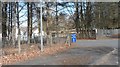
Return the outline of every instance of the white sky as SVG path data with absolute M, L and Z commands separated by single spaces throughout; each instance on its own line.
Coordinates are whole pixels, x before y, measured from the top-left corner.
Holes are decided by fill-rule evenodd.
M 68 10 L 74 12 L 75 9 L 69 7 L 67 8 L 66 8 L 58 12 L 58 13 L 63 12 L 64 14 L 64 12 L 68 14 L 68 15 L 72 15 L 70 14 L 71 12 L 69 14 Z M 20 26 L 24 27 L 25 26 L 26 28 L 27 24 L 27 21 L 24 20 L 27 20 L 27 13 L 26 14 L 26 15 L 20 18 L 20 22 L 23 21 L 25 22 Z M 27 10 L 25 5 L 24 10 L 21 11 L 19 15 L 21 16 L 25 14 L 25 12 L 27 12 Z M 63 7 L 58 6 L 58 10 L 62 8 Z M 52 8 L 55 10 L 57 8 Z M 23 5 L 23 4 L 24 3 L 20 4 Z M 71 5 L 73 5 L 72 3 Z M 70 3 L 69 2 L 69 4 L 70 4 Z

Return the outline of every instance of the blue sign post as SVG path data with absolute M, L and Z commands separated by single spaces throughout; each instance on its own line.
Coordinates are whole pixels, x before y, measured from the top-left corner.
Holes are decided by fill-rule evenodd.
M 75 34 L 71 34 L 72 43 L 75 43 L 76 41 L 76 34 L 74 33 Z

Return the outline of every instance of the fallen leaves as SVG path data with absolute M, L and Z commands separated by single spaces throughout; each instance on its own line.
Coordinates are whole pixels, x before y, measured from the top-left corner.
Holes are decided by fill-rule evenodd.
M 2 59 L 0 55 L 0 67 L 2 66 Z
M 42 52 L 39 50 L 41 49 L 37 48 L 39 47 L 34 45 L 30 46 L 30 48 L 23 52 L 21 52 L 21 54 L 14 53 L 14 54 L 7 55 L 2 57 L 2 63 L 6 65 L 7 64 L 14 64 L 14 63 L 19 61 L 23 61 L 34 58 L 40 56 L 49 55 L 54 54 L 58 52 L 60 52 L 66 50 L 66 46 L 64 45 L 59 45 L 61 44 L 57 45 L 56 45 L 49 47 L 44 48 L 44 51 Z M 68 46 L 67 50 L 69 48 Z M 71 47 L 72 47 L 72 46 L 71 45 Z

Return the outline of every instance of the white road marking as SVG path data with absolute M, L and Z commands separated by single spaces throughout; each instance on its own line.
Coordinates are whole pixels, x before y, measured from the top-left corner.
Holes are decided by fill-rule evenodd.
M 99 58 L 95 64 L 90 64 L 93 65 L 98 65 L 105 64 L 108 60 L 110 57 L 110 55 L 114 53 L 117 49 L 115 47 L 114 50 L 110 51 L 109 53 L 105 55 L 100 59 Z M 116 62 L 117 64 L 119 63 L 117 62 Z
M 119 63 L 117 62 L 116 62 L 117 64 Z
M 115 53 L 116 50 L 117 52 L 117 48 L 113 48 L 115 49 L 111 52 L 114 53 Z

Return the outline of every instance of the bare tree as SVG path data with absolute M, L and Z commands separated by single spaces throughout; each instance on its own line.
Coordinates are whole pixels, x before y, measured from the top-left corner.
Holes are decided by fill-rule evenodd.
M 12 15 L 13 13 L 12 17 L 13 15 L 12 24 L 13 22 L 12 29 L 12 37 L 13 45 L 15 45 L 16 41 L 16 26 L 17 20 L 16 7 L 17 7 L 15 1 L 13 4 L 13 11 Z
M 5 44 L 7 35 L 7 25 L 6 27 L 7 19 L 7 3 L 3 3 L 2 10 L 2 40 L 3 44 L 4 44 Z M 3 47 L 6 46 L 4 45 L 3 45 Z
M 75 4 L 76 11 L 75 12 L 75 21 L 76 31 L 78 34 L 79 30 L 79 9 L 78 0 L 77 1 Z
M 20 38 L 21 32 L 20 34 L 20 29 L 19 16 L 19 3 L 17 2 L 16 4 L 17 8 L 16 6 L 17 10 L 16 9 L 17 17 L 16 15 L 17 19 L 17 23 L 18 33 L 17 32 L 18 36 L 18 53 L 22 52 L 21 51 L 20 40 L 21 36 Z
M 0 11 L 0 33 L 2 33 L 2 11 Z M 0 10 L 2 10 L 2 4 L 0 0 Z
M 27 4 L 28 16 L 27 15 L 28 19 L 28 44 L 32 43 L 31 42 L 32 36 L 32 3 L 30 3 L 28 2 Z

